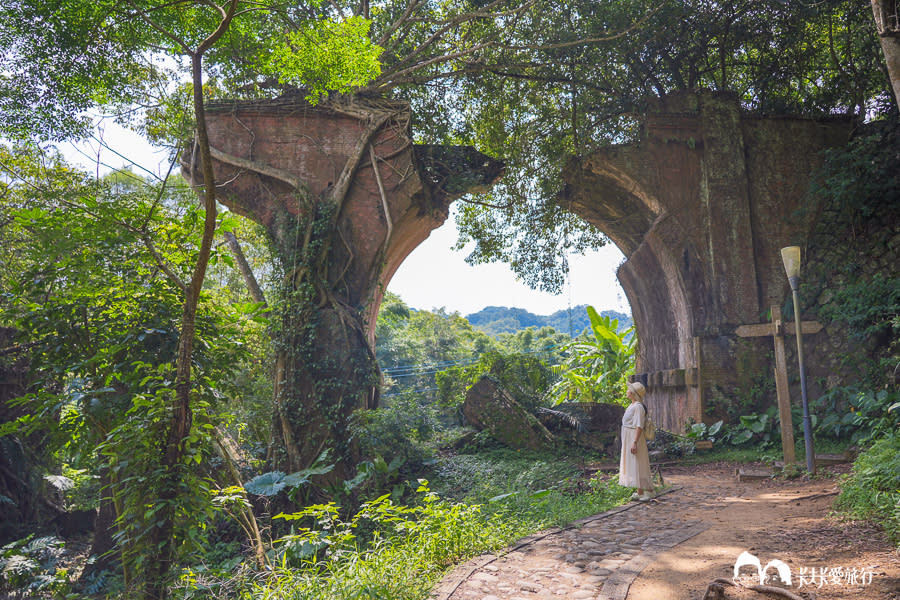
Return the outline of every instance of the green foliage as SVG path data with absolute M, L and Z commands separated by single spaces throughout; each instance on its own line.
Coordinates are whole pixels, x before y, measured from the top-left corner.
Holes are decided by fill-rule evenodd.
M 435 434 L 443 428 L 439 420 L 439 415 L 435 404 L 422 402 L 419 395 L 412 393 L 402 393 L 389 399 L 385 406 L 376 410 L 360 411 L 355 415 L 354 436 L 359 442 L 362 456 L 370 459 L 373 470 L 378 465 L 396 465 L 397 469 L 387 469 L 383 476 L 414 472 L 422 466 L 425 461 L 430 461 L 433 453 L 429 444 Z M 369 485 L 377 491 L 386 490 L 384 486 L 392 481 L 379 481 L 375 476 Z
M 175 544 L 183 554 L 195 552 L 203 545 L 211 512 L 211 481 L 202 474 L 208 464 L 217 428 L 225 426 L 224 401 L 238 396 L 234 372 L 247 358 L 239 338 L 241 322 L 250 321 L 249 311 L 233 311 L 203 294 L 197 316 L 188 435 L 181 460 L 171 468 L 165 461 L 164 445 L 171 423 L 175 356 L 178 346 L 183 296 L 176 279 L 187 280 L 195 260 L 197 241 L 204 215 L 185 195 L 185 188 L 152 187 L 130 175 L 114 176 L 98 182 L 65 166 L 56 156 L 43 156 L 37 149 L 24 147 L 13 150 L 3 149 L 6 177 L 1 205 L 7 215 L 6 234 L 17 242 L 17 272 L 4 272 L 3 319 L 18 330 L 22 342 L 30 345 L 31 380 L 37 391 L 17 401 L 26 414 L 6 429 L 48 432 L 47 447 L 68 464 L 67 471 L 84 482 L 73 501 L 88 507 L 96 506 L 103 483 L 103 496 L 112 499 L 117 519 L 116 539 L 126 567 L 139 575 L 146 567 L 146 557 L 154 552 L 151 541 L 163 525 L 162 509 L 174 515 Z
M 492 351 L 481 355 L 476 363 L 466 366 L 448 368 L 435 375 L 440 401 L 444 406 L 455 407 L 460 406 L 464 401 L 467 390 L 486 374 L 492 375 L 503 389 L 507 390 L 514 398 L 528 410 L 532 411 L 545 404 L 546 391 L 552 384 L 555 379 L 553 371 L 537 356 L 530 354 L 517 354 Z
M 697 440 L 707 440 L 715 442 L 717 434 L 722 430 L 723 423 L 722 419 L 711 425 L 707 425 L 704 423 L 692 423 L 685 436 L 689 438 Z
M 447 568 L 475 555 L 496 550 L 525 535 L 552 525 L 564 525 L 575 519 L 599 512 L 626 501 L 631 491 L 598 477 L 577 486 L 567 478 L 558 489 L 508 494 L 487 504 L 462 502 L 445 499 L 430 490 L 428 482 L 419 479 L 416 502 L 410 505 L 397 504 L 388 493 L 365 503 L 351 515 L 342 518 L 343 511 L 333 503 L 312 505 L 293 513 L 276 515 L 291 524 L 291 532 L 276 540 L 273 552 L 276 567 L 268 573 L 254 573 L 242 568 L 234 574 L 216 577 L 209 573 L 187 572 L 180 582 L 186 598 L 298 598 L 422 600 Z M 540 485 L 553 469 L 553 456 L 543 456 L 543 466 L 528 477 L 528 485 Z M 502 463 L 505 459 L 498 455 L 492 463 Z M 530 457 L 519 457 L 519 466 Z
M 460 454 L 448 457 L 436 465 L 436 474 L 433 483 L 438 492 L 445 496 L 464 498 L 472 502 L 485 502 L 495 496 L 512 491 L 523 491 L 529 494 L 538 490 L 558 486 L 560 482 L 577 474 L 578 468 L 571 460 L 561 461 L 555 454 L 535 451 L 516 451 L 505 448 L 488 451 L 481 451 L 476 454 Z
M 895 175 L 900 164 L 900 155 L 894 150 L 900 137 L 900 125 L 895 117 L 867 124 L 844 146 L 826 151 L 821 180 L 810 192 L 823 196 L 828 204 L 838 209 L 840 215 L 850 227 L 850 244 L 856 236 L 865 233 L 865 223 L 873 218 L 879 220 L 890 214 L 894 214 L 900 201 L 900 184 Z
M 499 339 L 503 339 L 502 334 L 518 334 L 521 330 L 532 329 L 537 337 L 548 337 L 548 326 L 563 339 L 577 335 L 590 326 L 590 320 L 586 311 L 587 305 L 578 305 L 567 309 L 563 309 L 546 316 L 536 315 L 524 309 L 489 306 L 476 313 L 467 315 L 466 318 L 475 328 Z M 600 314 L 619 320 L 620 327 L 625 328 L 632 326 L 630 316 L 617 311 L 608 310 Z
M 299 30 L 288 32 L 284 41 L 273 46 L 271 54 L 261 57 L 260 73 L 278 78 L 278 82 L 304 87 L 309 91 L 305 98 L 315 105 L 319 98 L 331 91 L 346 93 L 363 86 L 380 74 L 381 68 L 378 58 L 384 50 L 369 39 L 370 21 L 360 16 L 354 16 L 342 21 L 325 20 L 303 24 Z
M 878 272 L 867 280 L 859 280 L 845 285 L 835 291 L 832 303 L 825 307 L 822 312 L 824 318 L 843 321 L 849 325 L 851 333 L 858 339 L 877 338 L 881 337 L 888 340 L 897 340 L 900 336 L 898 317 L 900 313 L 900 277 Z
M 721 432 L 721 440 L 735 446 L 751 446 L 759 450 L 774 448 L 780 446 L 780 421 L 777 406 L 772 406 L 765 412 L 746 415 L 740 415 L 738 423 L 724 426 Z M 802 415 L 800 407 L 792 407 L 792 420 L 795 438 L 802 432 Z M 816 419 L 813 415 L 812 422 L 814 427 L 816 423 Z
M 461 454 L 447 457 L 435 466 L 434 486 L 444 496 L 462 499 L 470 503 L 482 503 L 499 518 L 508 518 L 512 516 L 530 529 L 536 530 L 550 526 L 559 526 L 627 501 L 631 492 L 612 481 L 604 481 L 597 477 L 587 482 L 580 479 L 579 457 L 539 451 L 516 451 L 505 448 L 479 450 L 476 454 Z
M 550 392 L 556 403 L 572 401 L 622 403 L 628 376 L 633 372 L 635 350 L 637 341 L 632 327 L 620 331 L 618 321 L 607 316 L 600 316 L 592 306 L 586 309 L 591 321 L 591 332 L 572 341 L 566 348 L 568 355 L 562 365 L 556 368 L 560 378 Z
M 251 494 L 269 497 L 274 496 L 283 490 L 287 490 L 289 495 L 295 502 L 299 502 L 299 491 L 310 483 L 312 477 L 329 473 L 334 469 L 334 464 L 329 463 L 329 452 L 327 448 L 309 467 L 290 474 L 286 474 L 280 471 L 274 471 L 263 473 L 244 483 L 244 489 Z
M 128 4 L 66 0 L 49 4 L 25 0 L 0 8 L 0 44 L 3 75 L 0 79 L 0 105 L 5 116 L 0 132 L 8 136 L 58 138 L 89 132 L 89 122 L 79 116 L 91 108 L 125 106 L 128 113 L 134 98 L 149 98 L 168 103 L 166 89 L 184 90 L 177 82 L 184 79 L 174 61 L 160 61 L 160 56 L 179 57 L 195 51 L 220 24 L 223 15 L 219 7 L 200 2 L 181 3 L 175 6 L 156 0 L 142 0 Z M 251 87 L 273 74 L 292 84 L 308 86 L 313 101 L 330 91 L 348 92 L 368 82 L 380 72 L 379 55 L 383 50 L 369 40 L 370 21 L 358 16 L 336 21 L 317 3 L 299 6 L 289 3 L 272 3 L 263 10 L 243 0 L 235 0 L 235 17 L 213 48 L 205 48 L 206 60 L 233 95 L 238 87 Z M 167 128 L 154 126 L 157 135 Z M 167 144 L 177 141 L 165 134 Z
M 741 0 L 724 4 L 700 0 L 655 2 L 578 2 L 550 6 L 537 2 L 514 34 L 517 39 L 530 41 L 513 52 L 502 43 L 479 52 L 477 64 L 504 64 L 504 69 L 474 68 L 471 76 L 428 91 L 439 92 L 469 118 L 462 121 L 435 117 L 437 101 L 424 91 L 404 90 L 432 129 L 422 128 L 427 136 L 463 140 L 507 161 L 507 177 L 486 197 L 490 205 L 463 205 L 457 216 L 461 247 L 475 241 L 469 260 L 478 263 L 494 260 L 507 261 L 526 282 L 547 289 L 560 288 L 566 268 L 564 247 L 577 251 L 601 245 L 604 240 L 597 230 L 586 229 L 558 207 L 573 200 L 562 186 L 561 174 L 569 157 L 585 157 L 599 147 L 635 140 L 640 130 L 635 118 L 651 98 L 704 90 L 735 94 L 747 108 L 770 114 L 865 114 L 870 105 L 883 114 L 894 110 L 883 73 L 883 58 L 871 26 L 871 10 L 863 3 L 843 1 L 794 6 L 777 0 Z M 574 40 L 625 31 L 629 33 L 604 42 L 577 44 Z
M 857 458 L 854 464 L 853 471 L 841 484 L 841 493 L 836 502 L 836 506 L 844 515 L 854 518 L 872 519 L 882 524 L 893 543 L 900 547 L 900 435 L 894 430 L 877 441 Z
M 0 547 L 0 591 L 6 597 L 16 600 L 20 598 L 59 597 L 70 589 L 66 569 L 57 567 L 65 545 L 63 541 L 53 536 L 35 538 L 33 534 Z
M 439 403 L 445 407 L 458 407 L 464 399 L 466 390 L 483 374 L 492 373 L 522 403 L 532 408 L 543 403 L 542 397 L 554 378 L 547 364 L 555 357 L 557 345 L 566 337 L 545 326 L 539 330 L 527 328 L 512 335 L 501 335 L 497 341 L 474 329 L 467 320 L 455 313 L 449 315 L 444 312 L 412 311 L 396 296 L 387 294 L 376 328 L 377 346 L 376 353 L 385 376 L 384 397 L 387 405 L 406 394 L 417 393 L 422 406 Z
M 813 402 L 814 411 L 820 416 L 816 425 L 816 432 L 830 437 L 848 439 L 853 443 L 864 443 L 895 431 L 900 427 L 900 412 L 895 408 L 891 410 L 900 400 L 900 391 L 893 389 L 883 389 L 877 390 L 865 389 L 858 386 L 836 387 Z
M 239 598 L 255 598 L 412 599 L 421 600 L 447 567 L 481 552 L 499 549 L 521 533 L 510 520 L 490 520 L 479 507 L 442 500 L 428 489 L 427 482 L 421 480 L 417 490 L 418 502 L 411 506 L 394 504 L 388 494 L 366 503 L 346 520 L 341 518 L 339 508 L 333 504 L 311 505 L 295 513 L 277 515 L 294 524 L 293 532 L 276 540 L 277 568 L 268 573 L 238 575 L 235 581 L 222 581 L 220 588 L 240 589 Z M 192 592 L 208 597 L 212 587 L 207 581 L 202 589 L 187 577 L 183 583 L 189 585 L 188 597 L 194 597 Z
M 810 192 L 825 199 L 824 209 L 830 216 L 828 230 L 817 230 L 814 240 L 823 250 L 821 265 L 812 264 L 809 283 L 804 286 L 803 295 L 818 300 L 821 318 L 846 324 L 851 340 L 859 343 L 864 352 L 855 352 L 846 357 L 847 368 L 864 370 L 863 377 L 873 389 L 893 384 L 900 358 L 900 281 L 890 263 L 891 229 L 889 225 L 900 219 L 900 187 L 896 175 L 900 166 L 900 124 L 895 117 L 873 122 L 861 127 L 846 146 L 828 152 L 821 171 L 821 183 Z M 858 262 L 860 254 L 874 257 L 865 263 Z M 838 283 L 826 287 L 825 281 Z

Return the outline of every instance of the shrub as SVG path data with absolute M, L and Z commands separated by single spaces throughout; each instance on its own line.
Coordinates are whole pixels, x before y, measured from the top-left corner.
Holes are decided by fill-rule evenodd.
M 859 456 L 854 464 L 853 471 L 843 482 L 841 493 L 836 502 L 835 507 L 851 518 L 872 519 L 882 523 L 892 542 L 900 548 L 900 434 L 893 432 L 879 440 Z

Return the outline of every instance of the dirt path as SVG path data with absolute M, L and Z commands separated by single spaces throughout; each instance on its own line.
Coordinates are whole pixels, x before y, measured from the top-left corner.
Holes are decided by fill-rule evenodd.
M 521 541 L 503 554 L 478 557 L 448 574 L 432 594 L 438 600 L 517 600 L 560 598 L 600 600 L 701 600 L 711 580 L 732 577 L 736 558 L 745 551 L 758 557 L 763 565 L 778 558 L 789 566 L 793 581 L 790 590 L 804 598 L 819 600 L 845 599 L 900 600 L 900 557 L 875 527 L 853 523 L 842 523 L 828 516 L 837 488 L 835 478 L 818 478 L 813 480 L 737 482 L 732 464 L 663 468 L 664 479 L 675 488 L 648 503 L 635 503 L 580 521 L 577 527 L 545 532 Z M 767 598 L 757 592 L 726 587 L 724 599 Z M 740 573 L 748 579 L 755 569 L 745 568 Z

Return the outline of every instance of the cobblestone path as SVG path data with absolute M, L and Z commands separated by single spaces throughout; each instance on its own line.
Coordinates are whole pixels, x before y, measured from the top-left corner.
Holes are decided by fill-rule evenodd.
M 635 502 L 582 520 L 565 529 L 543 532 L 521 540 L 503 554 L 481 556 L 458 567 L 445 577 L 432 593 L 434 600 L 527 600 L 561 598 L 576 600 L 624 600 L 631 584 L 640 572 L 654 561 L 655 556 L 706 530 L 711 524 L 685 515 L 700 510 L 712 499 L 692 490 L 672 488 L 646 503 Z

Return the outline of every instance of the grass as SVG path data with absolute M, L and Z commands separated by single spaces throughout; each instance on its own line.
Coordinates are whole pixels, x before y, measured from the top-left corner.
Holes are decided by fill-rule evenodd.
M 395 506 L 386 495 L 363 507 L 352 520 L 341 521 L 326 507 L 320 508 L 315 520 L 326 527 L 316 532 L 299 530 L 293 541 L 295 553 L 283 552 L 274 569 L 266 573 L 254 572 L 242 566 L 236 573 L 187 573 L 178 591 L 183 598 L 240 598 L 268 600 L 372 600 L 388 598 L 395 600 L 424 600 L 430 589 L 450 567 L 482 553 L 498 550 L 529 534 L 554 526 L 561 526 L 627 502 L 632 490 L 617 485 L 616 478 L 583 480 L 579 476 L 587 455 L 575 453 L 534 452 L 497 449 L 445 457 L 431 475 L 432 483 L 420 486 L 416 502 Z M 305 541 L 321 550 L 302 557 Z M 355 534 L 365 529 L 365 540 Z

